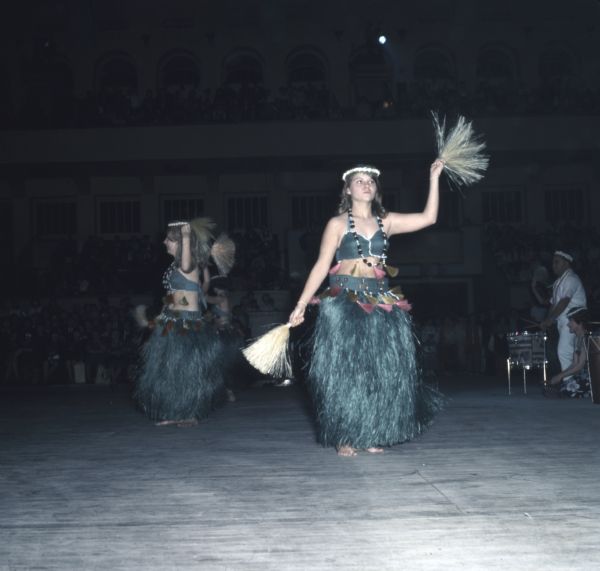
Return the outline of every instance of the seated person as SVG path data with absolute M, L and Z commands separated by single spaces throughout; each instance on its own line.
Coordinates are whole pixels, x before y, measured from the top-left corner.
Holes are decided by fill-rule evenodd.
M 552 377 L 549 384 L 550 392 L 557 391 L 559 395 L 574 398 L 584 398 L 589 396 L 590 388 L 589 370 L 587 363 L 587 355 L 586 338 L 588 323 L 588 313 L 586 308 L 580 307 L 574 307 L 568 311 L 567 315 L 568 319 L 568 328 L 575 337 L 573 359 L 571 365 L 564 370 Z

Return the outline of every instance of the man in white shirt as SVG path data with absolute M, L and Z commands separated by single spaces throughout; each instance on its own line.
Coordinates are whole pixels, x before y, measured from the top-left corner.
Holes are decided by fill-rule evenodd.
M 569 330 L 567 312 L 574 307 L 587 307 L 586 294 L 581 280 L 572 269 L 573 256 L 564 250 L 558 250 L 554 252 L 552 268 L 557 278 L 552 287 L 552 296 L 550 300 L 551 306 L 546 317 L 540 324 L 544 330 L 551 326 L 555 320 L 559 335 L 558 347 L 557 351 L 562 370 L 566 370 L 571 364 L 573 360 L 574 344 L 574 334 Z

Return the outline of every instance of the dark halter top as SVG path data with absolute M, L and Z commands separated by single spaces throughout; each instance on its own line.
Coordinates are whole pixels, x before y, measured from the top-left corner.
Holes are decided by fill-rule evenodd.
M 379 257 L 384 253 L 385 240 L 381 229 L 378 229 L 369 240 L 367 238 L 358 233 L 357 234 L 364 255 L 368 257 L 372 256 Z M 357 246 L 353 235 L 350 231 L 350 228 L 348 224 L 346 231 L 336 252 L 336 258 L 337 262 L 348 259 L 355 259 L 360 257 L 357 250 Z

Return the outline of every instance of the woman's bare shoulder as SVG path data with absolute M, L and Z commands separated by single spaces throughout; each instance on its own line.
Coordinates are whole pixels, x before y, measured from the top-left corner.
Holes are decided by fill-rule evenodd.
M 347 222 L 347 215 L 344 213 L 331 217 L 327 225 L 333 229 L 338 230 L 345 229 Z
M 198 281 L 200 276 L 199 268 L 196 266 L 186 272 L 183 267 L 179 267 L 178 270 L 181 274 L 183 274 L 186 279 L 193 281 Z

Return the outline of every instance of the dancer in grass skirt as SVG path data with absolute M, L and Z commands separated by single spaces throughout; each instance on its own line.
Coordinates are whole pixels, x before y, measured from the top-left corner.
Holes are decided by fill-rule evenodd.
M 162 278 L 167 294 L 162 312 L 149 325 L 153 330 L 141 351 L 141 364 L 136 386 L 135 398 L 148 417 L 159 425 L 192 425 L 209 414 L 214 408 L 225 400 L 226 394 L 222 366 L 222 343 L 213 325 L 206 322 L 203 315 L 206 308 L 205 296 L 200 283 L 200 268 L 205 267 L 210 253 L 208 238 L 210 232 L 192 228 L 189 223 L 170 223 L 164 242 L 167 252 L 175 259 Z
M 439 158 L 431 166 L 428 198 L 424 211 L 407 214 L 387 212 L 382 208 L 378 169 L 370 166 L 358 166 L 343 173 L 344 184 L 337 216 L 329 221 L 324 231 L 318 260 L 311 271 L 299 300 L 288 321 L 293 327 L 302 323 L 308 303 L 319 303 L 319 310 L 313 340 L 313 350 L 308 372 L 308 383 L 316 413 L 318 440 L 325 446 L 334 446 L 341 456 L 355 456 L 360 448 L 372 453 L 383 453 L 383 448 L 414 438 L 430 424 L 436 411 L 441 407 L 442 395 L 422 382 L 416 362 L 415 343 L 409 305 L 397 288 L 389 289 L 388 276 L 396 276 L 397 270 L 386 265 L 389 236 L 413 232 L 434 224 L 437 218 L 439 201 L 439 177 L 445 165 Z M 329 273 L 329 288 L 317 298 L 313 297 Z M 330 268 L 335 256 L 337 264 Z

